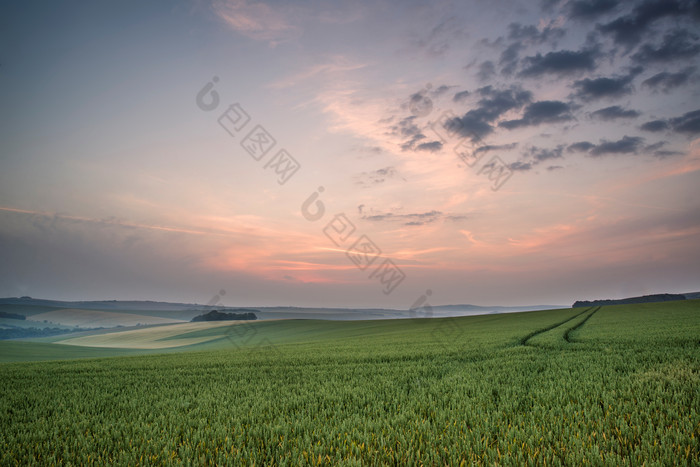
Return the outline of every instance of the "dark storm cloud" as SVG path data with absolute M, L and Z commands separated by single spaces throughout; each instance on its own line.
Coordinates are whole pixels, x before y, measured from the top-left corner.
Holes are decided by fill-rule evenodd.
M 443 143 L 438 141 L 431 141 L 433 142 L 428 142 L 419 144 L 415 149 L 417 151 L 438 152 L 443 146 Z
M 640 127 L 640 129 L 645 131 L 652 132 L 658 132 L 666 130 L 669 128 L 668 122 L 664 120 L 655 120 L 644 123 Z
M 464 100 L 471 94 L 469 91 L 465 90 L 466 91 L 461 91 L 456 93 L 453 97 L 453 101 L 456 102 L 460 102 Z
M 675 73 L 667 72 L 661 72 L 643 81 L 642 85 L 647 87 L 667 93 L 671 90 L 687 83 L 694 72 L 696 68 L 691 66 Z
M 522 107 L 532 99 L 532 93 L 517 86 L 512 86 L 507 89 L 496 89 L 491 86 L 485 86 L 475 91 L 481 98 L 477 103 L 477 108 L 470 110 L 461 117 L 457 117 L 447 122 L 446 127 L 464 137 L 477 138 L 485 136 L 493 131 L 491 123 L 509 110 L 516 110 Z
M 653 23 L 662 18 L 687 14 L 691 11 L 687 3 L 676 0 L 648 0 L 636 6 L 629 14 L 621 16 L 611 22 L 598 26 L 598 30 L 605 34 L 611 35 L 616 43 L 620 45 L 624 45 L 630 48 L 639 43 L 643 35 Z
M 592 49 L 587 49 L 578 51 L 565 50 L 550 52 L 544 55 L 539 53 L 534 56 L 525 57 L 523 60 L 524 65 L 518 76 L 523 77 L 538 77 L 546 74 L 563 75 L 569 75 L 580 72 L 595 70 L 595 60 L 598 53 Z
M 587 141 L 580 141 L 582 142 L 577 142 L 569 145 L 567 148 L 567 152 L 586 152 L 590 150 L 596 146 L 592 143 Z
M 688 61 L 700 53 L 700 43 L 698 43 L 698 36 L 685 30 L 678 30 L 666 34 L 660 44 L 656 47 L 648 43 L 642 45 L 637 52 L 631 58 L 638 63 L 644 64 L 655 63 L 662 63 L 685 59 Z
M 575 96 L 585 101 L 611 97 L 619 97 L 628 94 L 632 92 L 631 82 L 633 78 L 633 75 L 618 77 L 605 77 L 590 79 L 588 78 L 580 80 L 574 82 L 573 86 L 576 91 Z
M 641 112 L 631 109 L 625 109 L 619 106 L 611 106 L 609 107 L 603 108 L 595 111 L 591 113 L 591 117 L 606 121 L 614 120 L 619 119 L 628 119 L 635 118 L 641 115 Z
M 569 3 L 568 6 L 568 12 L 569 18 L 579 20 L 594 20 L 601 16 L 610 12 L 616 8 L 619 3 L 619 0 L 577 0 Z
M 544 123 L 553 123 L 565 121 L 573 119 L 571 112 L 572 108 L 571 105 L 560 101 L 539 101 L 528 105 L 525 110 L 521 119 L 500 122 L 499 126 L 510 129 L 526 126 L 538 125 Z
M 643 143 L 643 138 L 637 137 L 623 136 L 622 139 L 615 141 L 602 140 L 601 143 L 592 148 L 589 153 L 590 155 L 595 157 L 612 154 L 636 154 Z

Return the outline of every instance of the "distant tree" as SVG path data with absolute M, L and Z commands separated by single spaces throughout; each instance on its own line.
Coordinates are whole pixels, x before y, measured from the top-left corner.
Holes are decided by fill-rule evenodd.
M 209 312 L 192 318 L 191 322 L 214 321 L 245 320 L 256 320 L 258 316 L 254 313 L 260 310 L 253 310 L 249 311 L 245 310 L 239 310 L 242 311 L 247 311 L 242 313 L 230 313 L 220 312 L 217 310 L 213 310 Z

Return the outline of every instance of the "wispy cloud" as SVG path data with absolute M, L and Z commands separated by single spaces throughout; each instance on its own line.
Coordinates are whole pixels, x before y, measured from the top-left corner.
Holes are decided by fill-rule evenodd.
M 273 8 L 264 2 L 244 0 L 223 0 L 214 4 L 214 9 L 218 16 L 236 31 L 253 39 L 265 41 L 273 45 L 298 37 L 301 33 L 301 28 L 290 21 L 289 16 L 289 11 L 280 6 Z

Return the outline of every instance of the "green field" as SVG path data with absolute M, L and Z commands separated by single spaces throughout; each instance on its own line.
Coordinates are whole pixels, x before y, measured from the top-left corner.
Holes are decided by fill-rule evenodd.
M 309 320 L 267 321 L 165 331 L 169 326 L 148 327 L 161 334 L 129 336 L 132 349 L 84 346 L 116 341 L 114 335 L 105 332 L 82 341 L 83 346 L 46 342 L 0 342 L 3 395 L 0 401 L 0 465 L 214 463 L 236 465 L 389 465 L 536 464 L 573 465 L 699 465 L 700 456 L 700 300 L 653 304 L 627 305 L 437 319 L 338 322 Z M 160 351 L 152 343 L 175 341 Z

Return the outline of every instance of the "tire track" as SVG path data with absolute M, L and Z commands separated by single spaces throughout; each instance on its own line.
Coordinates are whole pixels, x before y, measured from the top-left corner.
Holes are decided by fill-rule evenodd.
M 580 322 L 576 325 L 566 330 L 564 334 L 564 338 L 567 343 L 572 343 L 573 341 L 571 339 L 570 334 L 575 331 L 581 328 L 596 312 L 600 310 L 601 306 L 596 306 L 591 313 Z
M 541 329 L 534 331 L 521 339 L 519 344 L 525 346 L 530 339 L 538 335 L 546 332 L 556 328 L 578 317 L 587 312 L 591 311 L 593 307 L 589 307 L 581 312 L 573 316 L 562 321 Z

